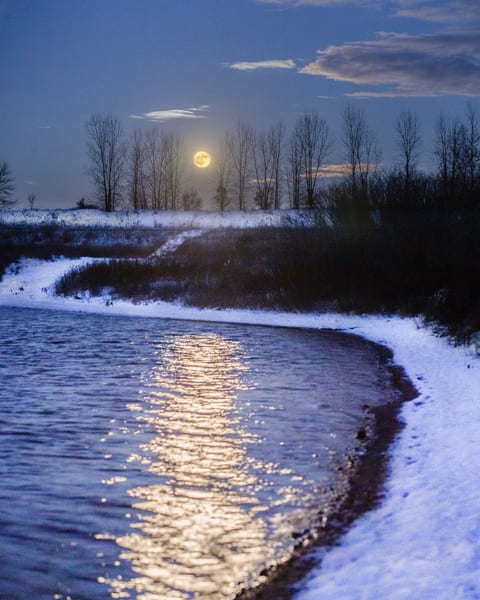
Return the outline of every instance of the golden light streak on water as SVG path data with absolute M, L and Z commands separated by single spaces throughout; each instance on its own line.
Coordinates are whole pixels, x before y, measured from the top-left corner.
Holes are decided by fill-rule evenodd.
M 167 347 L 159 353 L 159 362 L 151 372 L 148 383 L 148 407 L 141 415 L 159 434 L 140 450 L 150 459 L 149 471 L 158 477 L 158 483 L 130 490 L 136 508 L 142 512 L 141 520 L 131 526 L 135 530 L 115 541 L 124 549 L 120 557 L 130 562 L 138 576 L 129 581 L 118 580 L 110 581 L 112 598 L 136 597 L 142 600 L 164 600 L 168 598 L 231 598 L 247 583 L 252 583 L 262 567 L 274 560 L 275 546 L 270 539 L 267 543 L 266 524 L 259 515 L 263 509 L 253 494 L 259 483 L 248 467 L 246 447 L 255 440 L 243 435 L 234 404 L 238 392 L 246 387 L 242 377 L 246 371 L 239 344 L 214 334 L 173 336 Z M 139 460 L 138 454 L 130 460 Z

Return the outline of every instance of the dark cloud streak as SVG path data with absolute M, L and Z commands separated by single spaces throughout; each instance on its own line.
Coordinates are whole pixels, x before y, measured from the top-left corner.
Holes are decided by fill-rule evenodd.
M 480 95 L 480 30 L 470 30 L 417 36 L 394 34 L 387 34 L 380 39 L 373 41 L 348 43 L 343 45 L 331 46 L 319 52 L 316 60 L 301 69 L 302 73 L 322 76 L 335 80 L 353 83 L 358 85 L 381 86 L 385 89 L 354 92 L 355 96 L 429 96 L 450 94 L 476 96 Z

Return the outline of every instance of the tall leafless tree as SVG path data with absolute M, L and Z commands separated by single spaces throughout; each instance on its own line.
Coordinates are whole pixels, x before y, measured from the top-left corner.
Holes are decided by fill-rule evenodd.
M 308 208 L 313 208 L 317 203 L 318 185 L 321 169 L 333 146 L 333 138 L 326 121 L 313 112 L 305 112 L 296 122 L 290 145 L 290 170 L 292 179 L 293 201 L 293 206 L 297 208 L 300 204 L 301 186 L 305 188 L 305 203 Z
M 370 175 L 377 167 L 380 157 L 380 153 L 374 132 L 368 127 L 364 113 L 360 109 L 356 109 L 351 105 L 347 105 L 343 113 L 343 133 L 342 140 L 345 151 L 345 156 L 350 172 L 349 177 L 350 181 L 351 199 L 355 210 L 366 210 L 368 202 L 368 191 Z
M 184 169 L 183 162 L 182 139 L 173 133 L 165 133 L 162 137 L 162 145 L 163 163 L 164 169 L 163 176 L 165 184 L 164 189 L 165 193 L 163 203 L 163 208 L 174 210 L 179 207 L 182 196 L 182 178 Z
M 302 145 L 300 137 L 300 132 L 295 129 L 291 135 L 288 152 L 287 173 L 287 178 L 291 201 L 291 208 L 298 209 L 301 207 L 302 197 Z
M 254 135 L 251 126 L 244 122 L 239 121 L 235 129 L 227 134 L 227 142 L 232 164 L 234 179 L 238 201 L 238 210 L 246 210 L 246 195 L 253 141 Z
M 183 143 L 180 137 L 172 133 L 161 132 L 157 129 L 152 129 L 146 132 L 144 146 L 145 184 L 146 195 L 150 206 L 153 210 L 175 209 L 180 207 L 182 196 L 182 180 L 184 168 L 183 161 Z
M 232 173 L 231 157 L 228 145 L 228 139 L 226 135 L 219 143 L 215 161 L 216 180 L 217 182 L 216 192 L 214 198 L 215 203 L 219 210 L 223 212 L 229 205 L 230 188 Z
M 258 207 L 267 210 L 272 208 L 279 208 L 280 204 L 280 175 L 282 144 L 284 133 L 284 127 L 282 122 L 266 131 L 258 133 L 255 137 L 252 147 L 253 162 L 255 173 L 255 180 L 257 189 L 256 194 L 256 203 Z
M 142 210 L 148 208 L 145 185 L 145 157 L 144 138 L 142 130 L 137 129 L 130 135 L 128 150 L 128 187 L 129 205 L 135 210 Z
M 441 185 L 444 195 L 447 193 L 449 174 L 449 126 L 448 121 L 444 114 L 441 114 L 437 121 L 435 129 L 436 132 L 435 147 L 434 153 L 436 157 L 440 174 Z
M 412 176 L 416 171 L 418 162 L 421 142 L 420 129 L 417 117 L 411 110 L 403 110 L 397 118 L 395 130 L 396 132 L 396 142 L 403 161 L 403 171 L 405 180 L 405 193 L 407 197 L 410 191 L 410 184 Z
M 279 209 L 280 207 L 282 190 L 281 189 L 281 176 L 284 141 L 285 135 L 285 125 L 281 120 L 277 125 L 272 127 L 269 132 L 269 143 L 272 155 L 272 169 L 274 180 L 274 190 L 273 209 Z
M 252 148 L 253 166 L 254 164 L 256 190 L 255 199 L 256 204 L 260 209 L 267 210 L 271 208 L 273 196 L 273 184 L 274 182 L 272 170 L 272 155 L 270 151 L 268 135 L 265 131 L 256 134 Z
M 7 162 L 0 162 L 0 207 L 6 207 L 15 203 L 12 197 L 15 189 L 13 178 L 10 168 Z
M 478 113 L 473 104 L 469 103 L 467 107 L 467 114 L 466 131 L 467 135 L 466 162 L 469 193 L 472 195 L 480 177 L 480 121 Z
M 145 183 L 149 207 L 154 210 L 159 210 L 163 208 L 162 204 L 162 200 L 164 196 L 164 185 L 163 174 L 164 170 L 162 146 L 162 142 L 160 133 L 157 129 L 153 128 L 146 132 L 144 148 L 145 148 Z
M 105 115 L 93 114 L 86 124 L 87 138 L 87 150 L 90 163 L 89 173 L 95 188 L 96 194 L 104 210 L 109 212 L 115 210 L 120 199 L 126 152 L 126 146 L 124 141 L 123 130 L 119 119 L 112 115 Z

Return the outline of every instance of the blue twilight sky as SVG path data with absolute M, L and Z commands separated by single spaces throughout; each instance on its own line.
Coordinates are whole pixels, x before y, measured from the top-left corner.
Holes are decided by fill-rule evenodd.
M 339 138 L 341 134 L 341 115 L 347 102 L 362 108 L 372 129 L 377 133 L 385 165 L 395 164 L 394 122 L 402 109 L 412 108 L 421 123 L 423 142 L 422 164 L 431 165 L 435 122 L 441 113 L 463 117 L 468 101 L 480 109 L 480 0 L 0 0 L 0 161 L 7 160 L 14 175 L 19 208 L 26 206 L 29 192 L 37 195 L 36 207 L 73 207 L 82 196 L 91 197 L 91 186 L 86 175 L 85 124 L 92 113 L 111 113 L 119 117 L 127 133 L 136 128 L 157 127 L 183 135 L 187 154 L 202 147 L 214 153 L 218 139 L 241 118 L 260 130 L 282 119 L 289 129 L 302 111 L 314 110 L 327 120 Z M 338 141 L 330 162 L 343 162 L 341 145 Z M 190 171 L 191 184 L 201 188 L 203 174 Z

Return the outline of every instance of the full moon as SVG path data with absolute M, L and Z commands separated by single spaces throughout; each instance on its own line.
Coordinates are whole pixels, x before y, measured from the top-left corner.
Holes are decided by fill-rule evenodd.
M 197 152 L 196 152 L 193 158 L 194 165 L 199 168 L 205 168 L 209 166 L 211 162 L 211 157 L 209 153 L 205 151 L 199 151 Z

